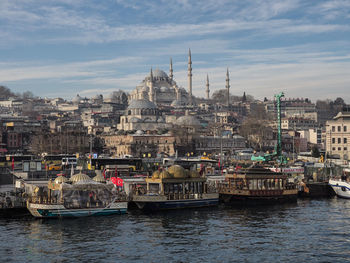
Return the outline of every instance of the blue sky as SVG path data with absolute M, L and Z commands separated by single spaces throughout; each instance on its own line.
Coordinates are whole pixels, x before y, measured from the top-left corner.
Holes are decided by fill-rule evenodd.
M 269 98 L 283 90 L 287 97 L 307 97 L 313 100 L 342 97 L 350 104 L 350 0 L 306 0 L 244 0 L 160 0 L 156 1 L 134 0 L 106 0 L 102 1 L 68 0 L 0 0 L 0 85 L 4 85 L 16 92 L 30 91 L 42 97 L 55 97 L 72 98 L 77 94 L 88 97 L 98 94 L 107 94 L 119 89 L 130 91 L 149 73 L 151 66 L 168 72 L 170 56 L 173 61 L 174 77 L 179 85 L 187 88 L 187 63 L 188 47 L 192 50 L 193 70 L 193 91 L 196 96 L 204 97 L 206 74 L 209 75 L 211 92 L 224 88 L 226 68 L 230 71 L 231 94 L 242 95 L 244 91 L 258 99 Z

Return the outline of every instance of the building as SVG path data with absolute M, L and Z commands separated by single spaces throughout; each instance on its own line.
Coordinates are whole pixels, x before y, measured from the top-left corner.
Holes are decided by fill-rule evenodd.
M 145 134 L 139 131 L 134 134 L 124 135 L 105 135 L 101 136 L 104 140 L 106 149 L 113 155 L 118 157 L 122 157 L 128 155 L 135 157 L 155 157 L 158 155 L 162 155 L 171 156 L 175 154 L 175 150 L 174 146 L 175 142 L 175 137 L 169 134 L 157 135 L 159 134 Z
M 161 113 L 157 107 L 154 103 L 145 99 L 139 99 L 135 100 L 132 100 L 129 105 L 125 112 L 125 114 L 120 117 L 120 122 L 117 126 L 118 130 L 130 131 L 135 130 L 152 131 L 156 131 L 160 129 L 166 129 L 171 127 L 171 124 L 165 122 L 165 120 L 161 114 Z
M 299 117 L 285 117 L 287 118 L 282 118 L 281 123 L 281 128 L 287 130 L 307 130 L 315 128 L 317 125 L 315 121 L 316 120 Z
M 339 158 L 345 160 L 349 160 L 349 151 L 350 129 L 350 112 L 339 112 L 333 119 L 326 122 L 326 151 L 329 155 L 334 156 L 339 156 Z
M 170 68 L 170 77 L 163 71 L 158 69 L 154 70 L 151 69 L 149 76 L 146 76 L 144 80 L 138 85 L 137 85 L 136 89 L 131 92 L 129 96 L 129 100 L 148 100 L 152 102 L 157 105 L 163 105 L 170 106 L 171 104 L 175 105 L 189 102 L 189 96 L 185 89 L 178 86 L 173 78 L 172 71 L 172 62 Z

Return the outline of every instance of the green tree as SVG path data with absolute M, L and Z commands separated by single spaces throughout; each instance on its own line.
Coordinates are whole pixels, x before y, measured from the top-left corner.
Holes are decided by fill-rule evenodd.
M 320 153 L 318 148 L 316 145 L 312 147 L 312 149 L 311 153 L 312 157 L 319 158 L 320 157 Z

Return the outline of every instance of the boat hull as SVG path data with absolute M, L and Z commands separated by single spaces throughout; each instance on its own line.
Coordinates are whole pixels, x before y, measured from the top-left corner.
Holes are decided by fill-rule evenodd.
M 40 204 L 28 203 L 27 207 L 30 212 L 34 217 L 43 218 L 60 218 L 71 217 L 69 218 L 75 217 L 98 216 L 118 214 L 125 214 L 127 211 L 127 202 L 119 202 L 113 204 L 108 207 L 104 208 L 90 208 L 72 209 L 68 209 L 61 205 Z
M 169 210 L 175 209 L 196 208 L 215 206 L 219 205 L 219 198 L 218 194 L 207 194 L 207 198 L 186 199 L 172 200 L 168 200 L 163 196 L 142 196 L 134 198 L 134 202 L 139 209 L 146 211 Z
M 345 181 L 330 179 L 329 182 L 329 184 L 332 188 L 337 196 L 341 198 L 350 199 L 350 183 Z

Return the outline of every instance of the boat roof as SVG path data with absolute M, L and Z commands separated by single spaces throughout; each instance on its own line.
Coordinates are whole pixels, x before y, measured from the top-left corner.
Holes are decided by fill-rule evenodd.
M 232 174 L 227 174 L 226 177 L 229 178 L 237 178 L 256 179 L 279 179 L 279 178 L 283 179 L 287 178 L 287 175 L 280 172 L 275 172 L 270 170 L 270 169 L 263 167 L 249 167 L 251 168 L 241 169 L 237 170 L 237 172 Z

